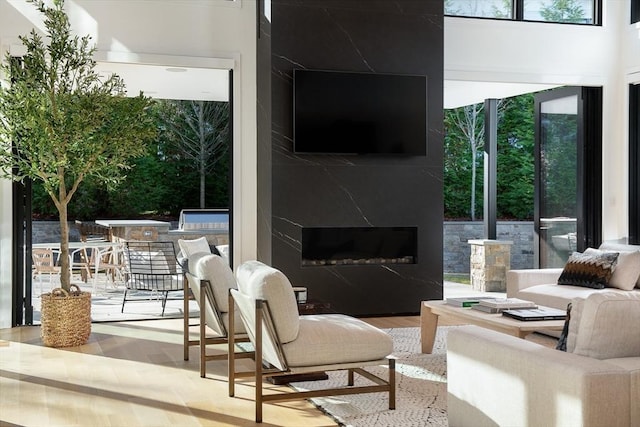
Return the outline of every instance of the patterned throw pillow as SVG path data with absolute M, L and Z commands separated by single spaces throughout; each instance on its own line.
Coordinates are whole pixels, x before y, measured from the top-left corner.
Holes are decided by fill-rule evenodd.
M 597 289 L 603 289 L 608 285 L 618 258 L 618 253 L 585 254 L 577 252 L 573 252 L 566 264 L 561 275 L 558 280 L 558 285 L 570 285 L 586 287 Z

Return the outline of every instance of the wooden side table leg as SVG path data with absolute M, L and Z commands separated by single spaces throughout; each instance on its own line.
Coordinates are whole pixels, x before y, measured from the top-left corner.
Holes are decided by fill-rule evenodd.
M 426 306 L 424 303 L 421 303 L 420 321 L 421 335 L 421 352 L 430 354 L 432 352 L 438 323 L 438 315 L 432 313 L 431 308 Z

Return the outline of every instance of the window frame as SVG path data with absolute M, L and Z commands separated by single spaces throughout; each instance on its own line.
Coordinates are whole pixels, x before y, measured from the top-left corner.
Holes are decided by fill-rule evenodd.
M 640 83 L 636 84 L 629 84 L 629 142 L 628 153 L 629 161 L 628 165 L 629 169 L 629 189 L 628 224 L 629 230 L 628 239 L 630 244 L 640 244 Z
M 593 23 L 589 24 L 577 23 L 559 22 L 524 19 L 524 4 L 525 0 L 512 0 L 511 18 L 499 18 L 480 16 L 473 16 L 455 15 L 444 13 L 445 17 L 480 19 L 500 21 L 513 21 L 539 23 L 550 24 L 570 25 L 591 26 L 602 26 L 602 5 L 604 0 L 592 0 L 593 4 Z M 635 8 L 637 19 L 640 19 L 640 0 L 631 0 L 632 4 L 632 21 L 633 19 L 634 2 L 639 5 Z

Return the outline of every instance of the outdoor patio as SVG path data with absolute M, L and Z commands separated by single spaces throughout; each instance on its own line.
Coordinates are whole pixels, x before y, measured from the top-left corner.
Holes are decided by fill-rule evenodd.
M 91 315 L 93 322 L 144 320 L 174 318 L 183 318 L 183 291 L 170 292 L 166 305 L 164 316 L 162 314 L 162 302 L 161 295 L 153 292 L 139 291 L 129 291 L 127 302 L 124 307 L 124 312 L 121 312 L 125 285 L 108 281 L 104 275 L 100 276 L 96 284 L 95 289 L 92 280 L 85 284 L 74 274 L 73 283 L 79 286 L 81 290 L 92 293 L 92 302 Z M 34 293 L 32 300 L 34 315 L 34 323 L 39 324 L 40 320 L 41 299 L 39 293 Z M 189 307 L 190 316 L 196 318 L 199 314 L 198 304 L 193 300 L 189 300 Z M 59 278 L 54 276 L 51 286 L 45 278 L 44 293 L 51 287 L 59 287 Z M 39 284 L 34 282 L 34 290 L 39 290 Z M 136 300 L 129 300 L 134 296 Z

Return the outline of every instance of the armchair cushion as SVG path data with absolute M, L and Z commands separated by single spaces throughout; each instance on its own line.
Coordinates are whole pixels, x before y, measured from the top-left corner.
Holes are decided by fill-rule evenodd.
M 337 314 L 329 314 L 327 315 L 315 315 L 301 316 L 298 338 L 284 345 L 283 349 L 286 355 L 288 364 L 292 367 L 323 365 L 357 362 L 382 359 L 393 352 L 393 341 L 387 333 L 360 320 L 349 316 Z
M 578 327 L 573 353 L 597 359 L 607 359 L 640 356 L 640 334 L 638 330 L 640 323 L 640 293 L 619 293 L 607 292 L 590 295 L 579 307 L 581 312 L 578 318 Z M 572 317 L 574 308 L 572 307 Z
M 214 297 L 219 310 L 224 313 L 229 312 L 228 297 L 228 289 L 235 289 L 237 286 L 233 273 L 227 262 L 217 255 L 199 252 L 189 258 L 189 263 L 191 266 L 191 273 L 198 278 L 202 280 L 207 280 L 211 282 Z
M 190 240 L 180 239 L 178 240 L 178 244 L 185 258 L 189 258 L 193 255 L 197 253 L 201 253 L 212 254 L 211 249 L 207 240 L 205 236 L 199 238 Z
M 247 261 L 238 267 L 236 275 L 239 291 L 254 299 L 267 300 L 276 330 L 282 344 L 294 341 L 298 336 L 300 323 L 297 302 L 292 286 L 287 277 L 280 271 L 257 261 Z

